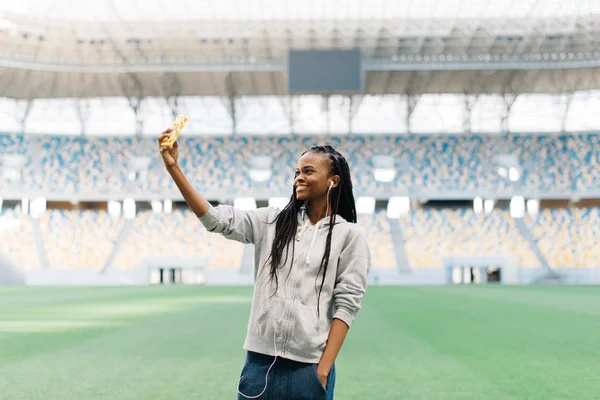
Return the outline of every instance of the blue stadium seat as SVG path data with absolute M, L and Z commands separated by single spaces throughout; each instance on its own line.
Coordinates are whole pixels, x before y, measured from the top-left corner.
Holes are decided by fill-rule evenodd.
M 226 193 L 234 189 L 241 192 L 251 189 L 276 195 L 290 195 L 294 170 L 299 156 L 309 147 L 323 141 L 333 144 L 349 161 L 357 195 L 378 195 L 390 190 L 399 193 L 414 193 L 418 190 L 429 194 L 451 191 L 505 191 L 512 184 L 498 175 L 493 160 L 498 151 L 494 136 L 386 136 L 352 135 L 320 138 L 311 136 L 182 137 L 180 141 L 182 166 L 196 187 L 205 193 Z M 134 194 L 176 195 L 176 187 L 164 169 L 157 152 L 155 137 L 82 137 L 44 136 L 24 138 L 18 135 L 0 135 L 0 148 L 3 154 L 29 154 L 30 143 L 40 149 L 41 167 L 36 170 L 33 162 L 29 162 L 22 186 L 28 188 L 36 185 L 46 192 L 59 188 L 62 194 L 114 193 L 119 191 Z M 512 135 L 506 138 L 506 151 L 516 156 L 523 168 L 519 188 L 542 193 L 552 191 L 589 191 L 600 186 L 600 135 Z M 273 155 L 274 176 L 267 183 L 257 183 L 252 181 L 248 172 L 248 160 L 254 155 Z M 374 181 L 371 169 L 371 157 L 379 154 L 393 156 L 398 174 L 390 184 Z M 152 160 L 146 182 L 128 181 L 128 164 L 132 156 L 147 156 Z

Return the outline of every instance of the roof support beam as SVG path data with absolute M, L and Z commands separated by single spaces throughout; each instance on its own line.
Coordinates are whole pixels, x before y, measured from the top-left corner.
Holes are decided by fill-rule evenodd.
M 566 123 L 569 111 L 570 111 L 571 105 L 573 101 L 574 95 L 573 93 L 567 93 L 565 98 L 564 105 L 563 114 L 561 120 L 561 132 L 564 133 L 566 132 Z
M 352 96 L 351 94 L 348 98 L 348 134 L 352 134 L 353 130 L 352 128 L 354 119 L 362 103 L 364 96 L 362 95 L 358 95 Z
M 172 119 L 175 120 L 175 119 L 179 113 L 179 98 L 178 94 L 173 96 L 169 96 L 165 98 L 166 103 L 169 108 L 171 112 Z
M 278 95 L 278 99 L 283 110 L 283 111 L 288 119 L 288 122 L 290 127 L 290 131 L 291 135 L 295 135 L 295 124 L 294 117 L 295 119 L 293 96 L 279 97 Z
M 472 111 L 477 102 L 479 95 L 477 94 L 471 94 L 465 93 L 464 98 L 463 121 L 463 129 L 466 134 L 470 134 L 472 131 Z
M 411 124 L 411 118 L 414 111 L 420 99 L 421 95 L 407 95 L 405 96 L 406 102 L 406 111 L 405 122 L 408 135 L 412 133 Z
M 33 105 L 34 99 L 28 99 L 23 101 L 16 101 L 16 108 L 17 110 L 16 115 L 16 119 L 19 124 L 21 134 L 25 134 L 25 125 L 28 118 Z
M 88 99 L 77 99 L 76 102 L 77 107 L 76 109 L 78 118 L 80 122 L 81 126 L 81 135 L 84 136 L 86 135 L 86 124 L 90 114 L 90 105 Z
M 220 64 L 141 64 L 107 65 L 63 64 L 4 59 L 0 59 L 0 67 L 22 69 L 38 71 L 63 72 L 108 73 L 153 73 L 169 72 L 173 73 L 182 72 L 285 72 L 288 66 L 283 62 L 271 62 L 247 64 L 242 63 Z M 396 62 L 385 60 L 365 60 L 364 65 L 364 71 L 421 71 L 425 70 L 434 71 L 475 70 L 546 70 L 586 68 L 600 67 L 600 57 L 590 59 L 570 60 L 532 61 L 522 61 L 518 60 L 506 61 L 493 61 L 485 62 L 477 60 L 470 61 L 404 62 Z
M 501 129 L 502 133 L 507 134 L 509 131 L 509 119 L 512 108 L 518 96 L 518 95 L 507 93 L 502 96 L 504 105 L 504 109 L 501 118 Z
M 227 109 L 230 115 L 232 122 L 232 134 L 235 135 L 237 134 L 237 111 L 238 113 L 237 104 L 237 93 L 235 83 L 233 79 L 233 74 L 229 73 L 226 78 L 227 102 Z

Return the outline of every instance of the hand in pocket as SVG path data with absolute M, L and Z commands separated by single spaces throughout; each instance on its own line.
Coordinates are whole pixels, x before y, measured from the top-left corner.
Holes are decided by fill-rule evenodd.
M 325 372 L 317 365 L 315 368 L 317 376 L 324 390 L 327 390 L 327 383 L 328 373 Z

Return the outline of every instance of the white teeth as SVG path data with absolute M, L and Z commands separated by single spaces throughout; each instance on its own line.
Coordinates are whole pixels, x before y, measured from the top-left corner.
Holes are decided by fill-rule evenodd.
M 303 185 L 298 185 L 296 189 L 298 190 L 302 190 L 307 188 L 307 186 Z

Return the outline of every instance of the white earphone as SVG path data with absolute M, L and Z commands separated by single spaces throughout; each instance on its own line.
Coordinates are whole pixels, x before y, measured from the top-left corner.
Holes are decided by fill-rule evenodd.
M 330 188 L 332 188 L 334 184 L 334 181 L 331 181 L 330 184 Z

